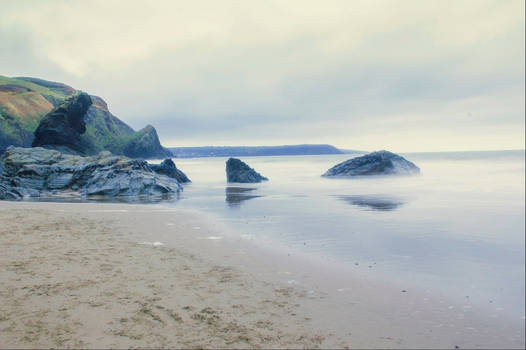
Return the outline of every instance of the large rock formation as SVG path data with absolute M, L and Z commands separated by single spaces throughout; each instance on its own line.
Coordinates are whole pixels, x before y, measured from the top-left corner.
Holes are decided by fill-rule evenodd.
M 33 147 L 45 147 L 49 148 L 62 147 L 66 147 L 81 154 L 87 154 L 91 153 L 93 147 L 87 142 L 80 137 L 86 130 L 86 124 L 83 118 L 92 104 L 90 96 L 84 92 L 80 92 L 73 95 L 68 98 L 44 117 L 35 132 L 35 138 L 32 144 Z
M 9 146 L 31 147 L 34 137 L 34 133 L 43 117 L 63 103 L 65 99 L 80 92 L 73 88 L 61 83 L 26 77 L 10 78 L 0 75 L 0 154 Z M 111 113 L 105 101 L 99 97 L 90 94 L 93 103 L 89 108 L 84 118 L 86 131 L 80 136 L 78 143 L 82 144 L 84 149 L 88 149 L 87 155 L 94 155 L 103 150 L 107 150 L 115 154 L 125 155 L 137 158 L 165 158 L 173 156 L 168 150 L 160 145 L 155 129 L 148 127 L 136 132 L 128 125 Z M 66 152 L 66 146 L 46 146 Z M 149 135 L 142 139 L 145 134 Z
M 155 172 L 159 174 L 164 175 L 176 179 L 180 183 L 186 183 L 191 182 L 189 178 L 180 170 L 176 166 L 172 159 L 168 158 L 159 164 L 149 164 L 151 169 Z
M 409 175 L 419 173 L 420 169 L 416 165 L 402 157 L 393 153 L 383 150 L 381 151 L 375 152 L 359 157 L 353 158 L 338 164 L 326 171 L 322 176 L 346 176 L 351 177 L 355 176 L 376 175 Z
M 268 179 L 260 174 L 250 167 L 247 164 L 236 158 L 229 158 L 226 163 L 226 173 L 228 182 L 245 183 L 258 183 L 262 181 L 267 181 Z
M 177 193 L 183 189 L 177 180 L 158 174 L 151 170 L 146 161 L 130 159 L 122 156 L 116 156 L 104 151 L 95 156 L 86 157 L 64 154 L 58 151 L 39 147 L 33 148 L 25 148 L 9 147 L 0 159 L 0 163 L 4 173 L 0 177 L 0 199 L 8 199 L 15 200 L 30 197 L 47 197 L 62 196 L 85 197 L 98 195 L 108 197 L 124 197 L 129 199 L 140 198 L 149 198 Z
M 123 149 L 123 154 L 129 157 L 136 158 L 158 158 L 171 157 L 173 153 L 161 146 L 157 133 L 154 127 L 149 125 L 132 135 L 127 142 L 126 146 Z

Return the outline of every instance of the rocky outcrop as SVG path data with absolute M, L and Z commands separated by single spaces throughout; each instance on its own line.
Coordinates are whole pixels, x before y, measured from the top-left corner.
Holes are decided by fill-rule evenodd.
M 172 159 L 168 158 L 159 164 L 149 164 L 151 169 L 155 172 L 159 174 L 164 175 L 176 179 L 180 183 L 187 183 L 191 182 L 189 178 L 180 170 L 176 166 Z
M 161 146 L 157 133 L 154 127 L 149 125 L 134 134 L 128 141 L 126 145 L 123 149 L 123 155 L 134 158 L 156 158 L 171 157 L 173 153 Z
M 158 174 L 151 170 L 146 161 L 132 159 L 122 156 L 116 156 L 106 151 L 101 152 L 97 155 L 88 157 L 64 154 L 58 151 L 39 147 L 33 148 L 27 148 L 9 147 L 0 159 L 0 163 L 4 173 L 0 177 L 0 199 L 16 200 L 29 197 L 50 197 L 61 196 L 84 197 L 94 196 L 134 198 L 145 198 L 163 196 L 177 193 L 183 189 L 177 180 Z
M 245 183 L 258 183 L 263 181 L 267 181 L 268 179 L 260 174 L 250 167 L 247 164 L 236 158 L 229 158 L 226 163 L 226 173 L 228 182 Z
M 27 77 L 10 78 L 0 75 L 0 153 L 10 146 L 31 147 L 34 140 L 34 133 L 42 119 L 54 109 L 60 106 L 66 99 L 80 92 L 65 84 Z M 77 154 L 92 155 L 98 154 L 100 151 L 107 150 L 114 154 L 125 155 L 136 158 L 151 158 L 160 159 L 173 156 L 168 150 L 160 145 L 155 129 L 148 127 L 136 132 L 135 130 L 111 113 L 105 101 L 98 96 L 90 95 L 92 103 L 84 117 L 86 131 L 78 139 L 77 144 L 81 145 L 81 152 L 62 145 L 50 144 L 48 140 L 46 146 L 37 141 L 37 145 L 62 151 L 70 150 Z M 145 139 L 141 138 L 148 134 Z
M 82 136 L 95 146 L 95 154 L 103 150 L 107 150 L 114 154 L 122 154 L 122 140 L 131 137 L 135 132 L 131 127 L 111 113 L 106 102 L 101 98 L 94 95 L 90 95 L 93 102 L 92 106 L 88 110 L 84 118 L 86 125 L 86 132 Z
M 346 177 L 373 175 L 408 175 L 420 173 L 420 169 L 415 164 L 396 154 L 383 150 L 382 151 L 374 152 L 363 156 L 350 159 L 335 166 L 326 171 L 322 176 L 330 177 L 335 176 L 348 176 Z
M 92 104 L 90 96 L 84 92 L 80 92 L 68 98 L 44 117 L 35 132 L 35 138 L 32 144 L 33 147 L 67 147 L 81 154 L 89 154 L 92 148 L 89 143 L 83 140 L 81 136 L 86 130 L 86 124 L 83 118 Z

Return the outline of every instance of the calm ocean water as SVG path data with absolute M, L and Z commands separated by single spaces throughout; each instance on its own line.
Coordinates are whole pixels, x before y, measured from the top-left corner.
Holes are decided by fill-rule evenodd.
M 246 157 L 241 159 L 271 180 L 261 184 L 226 184 L 225 158 L 173 159 L 176 163 L 193 181 L 173 205 L 200 210 L 214 214 L 245 238 L 281 246 L 346 264 L 362 271 L 462 297 L 469 297 L 472 302 L 484 303 L 516 319 L 524 319 L 525 273 L 525 151 L 425 153 L 402 154 L 421 168 L 421 175 L 409 177 L 375 177 L 348 179 L 321 178 L 321 174 L 333 165 L 356 155 L 260 157 Z

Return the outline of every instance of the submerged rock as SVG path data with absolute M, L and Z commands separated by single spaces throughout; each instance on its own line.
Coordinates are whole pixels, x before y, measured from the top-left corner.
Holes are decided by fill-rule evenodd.
M 420 173 L 420 169 L 415 164 L 396 154 L 383 150 L 382 150 L 359 157 L 353 158 L 338 164 L 326 171 L 322 176 L 330 177 L 333 176 L 354 176 L 377 175 L 408 175 Z
M 151 169 L 155 172 L 175 179 L 181 183 L 186 183 L 191 182 L 189 178 L 180 170 L 176 166 L 172 159 L 168 158 L 159 164 L 149 164 Z
M 57 107 L 47 114 L 41 121 L 34 134 L 35 138 L 32 144 L 33 147 L 42 147 L 60 149 L 68 148 L 81 154 L 87 154 L 93 147 L 80 136 L 86 132 L 86 124 L 83 118 L 92 104 L 91 97 L 83 91 L 68 98 Z
M 226 173 L 228 182 L 247 183 L 258 183 L 262 181 L 267 181 L 268 179 L 260 174 L 250 167 L 247 164 L 236 158 L 229 158 L 226 163 Z
M 136 197 L 165 195 L 179 192 L 183 189 L 177 180 L 154 172 L 144 160 L 129 159 L 123 156 L 116 156 L 106 151 L 101 152 L 95 156 L 85 157 L 74 155 L 65 154 L 58 151 L 39 147 L 33 148 L 27 148 L 9 147 L 0 159 L 0 163 L 3 168 L 3 173 L 0 177 L 0 199 L 20 199 L 30 197 L 49 197 L 66 195 L 76 197 L 83 197 L 97 195 L 108 197 Z

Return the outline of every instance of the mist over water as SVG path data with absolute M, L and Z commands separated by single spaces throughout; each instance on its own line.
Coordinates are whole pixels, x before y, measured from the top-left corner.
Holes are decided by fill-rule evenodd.
M 504 151 L 500 152 L 418 153 L 402 155 L 420 167 L 421 175 L 406 177 L 368 177 L 348 179 L 320 177 L 328 168 L 355 155 L 263 157 L 246 157 L 241 159 L 271 180 L 260 184 L 226 184 L 225 158 L 174 159 L 178 167 L 184 171 L 192 181 L 173 205 L 207 211 L 221 218 L 242 235 L 267 244 L 275 244 L 346 264 L 371 275 L 398 280 L 423 289 L 438 290 L 458 298 L 467 298 L 518 320 L 524 318 L 525 204 L 525 168 L 524 151 Z

